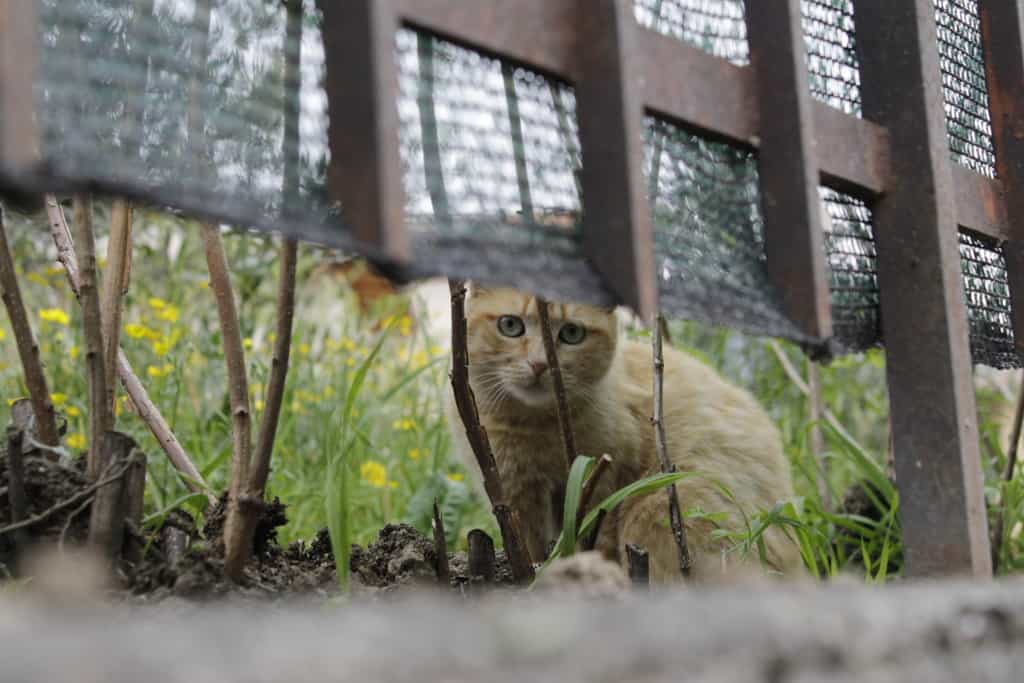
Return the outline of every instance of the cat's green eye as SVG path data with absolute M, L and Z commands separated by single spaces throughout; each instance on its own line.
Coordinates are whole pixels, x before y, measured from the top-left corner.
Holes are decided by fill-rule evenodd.
M 497 327 L 500 333 L 507 337 L 513 338 L 522 336 L 525 332 L 525 325 L 522 319 L 517 316 L 505 315 L 498 318 L 497 323 Z
M 584 339 L 586 335 L 586 328 L 575 323 L 570 322 L 563 325 L 559 331 L 559 340 L 566 344 L 573 345 L 581 343 Z

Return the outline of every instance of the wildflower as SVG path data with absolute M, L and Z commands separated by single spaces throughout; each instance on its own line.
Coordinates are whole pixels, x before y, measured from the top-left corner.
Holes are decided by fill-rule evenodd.
M 81 410 L 75 406 L 70 406 L 65 411 L 66 415 L 73 418 L 81 416 Z
M 67 437 L 66 442 L 69 447 L 76 450 L 81 450 L 86 447 L 87 443 L 85 435 L 81 433 L 73 433 Z
M 114 405 L 114 409 L 115 417 L 120 417 L 123 412 L 125 411 L 126 401 L 125 397 L 120 397 L 116 399 Z
M 305 343 L 301 343 L 298 348 L 299 355 L 305 356 L 309 355 L 311 349 L 309 344 Z
M 356 342 L 350 338 L 344 337 L 341 341 L 341 349 L 348 352 L 354 351 L 357 346 Z
M 161 357 L 161 358 L 167 355 L 170 351 L 172 347 L 171 341 L 166 338 L 162 337 L 152 341 L 152 348 L 156 356 Z
M 403 315 L 399 320 L 399 332 L 401 336 L 406 337 L 410 336 L 412 327 L 412 318 L 408 315 Z
M 242 343 L 245 350 L 252 350 L 254 346 L 253 338 L 249 337 L 244 338 Z
M 70 323 L 70 317 L 66 312 L 58 308 L 52 308 L 48 309 L 43 309 L 39 311 L 39 316 L 43 321 L 66 326 Z
M 51 393 L 50 396 L 51 401 L 55 407 L 59 407 L 63 405 L 67 402 L 68 398 L 67 394 L 63 393 Z
M 388 483 L 389 488 L 393 490 L 398 488 L 399 486 L 398 482 L 391 479 Z
M 168 322 L 175 323 L 178 321 L 180 314 L 180 310 L 175 306 L 171 304 L 167 304 L 162 310 L 158 311 L 157 316 L 160 320 Z
M 411 365 L 413 370 L 419 369 L 427 365 L 429 358 L 427 353 L 421 350 L 414 353 L 412 357 L 412 361 Z
M 410 431 L 416 429 L 416 424 L 415 420 L 409 419 L 397 419 L 392 424 L 393 429 L 400 431 Z
M 159 366 L 151 365 L 147 367 L 147 373 L 150 377 L 157 378 L 161 378 L 166 376 L 172 372 L 174 368 L 173 364 L 166 363 Z
M 167 302 L 162 299 L 156 297 L 152 297 L 148 299 L 148 301 L 150 307 L 157 311 L 162 310 L 167 307 Z
M 429 352 L 432 357 L 437 357 L 441 356 L 445 354 L 445 350 L 441 347 L 436 345 L 430 346 Z
M 464 476 L 462 473 L 454 472 L 447 475 L 447 479 L 451 481 L 456 483 L 464 481 Z
M 129 323 L 124 326 L 124 330 L 127 335 L 133 339 L 152 338 L 156 333 L 144 325 L 135 323 Z
M 345 362 L 348 367 L 354 367 L 356 364 L 356 359 L 352 357 L 348 357 Z
M 384 465 L 375 461 L 365 461 L 360 467 L 360 476 L 368 485 L 378 488 L 383 488 L 387 483 L 387 471 Z
M 334 388 L 328 385 L 324 388 L 323 395 L 324 398 L 327 399 L 333 398 L 335 396 L 335 392 Z
M 0 329 L 0 341 L 3 341 L 6 337 L 6 332 L 2 329 Z
M 69 350 L 69 355 L 71 360 L 73 361 L 77 360 L 81 352 L 81 348 L 77 345 L 73 345 Z
M 54 265 L 48 267 L 43 271 L 47 277 L 54 277 L 59 275 L 64 272 L 63 267 Z
M 422 457 L 426 457 L 430 454 L 428 449 L 413 448 L 408 451 L 408 457 L 414 461 L 419 459 Z
M 263 411 L 265 407 L 265 402 L 261 399 L 257 399 L 254 404 L 256 412 L 257 411 Z

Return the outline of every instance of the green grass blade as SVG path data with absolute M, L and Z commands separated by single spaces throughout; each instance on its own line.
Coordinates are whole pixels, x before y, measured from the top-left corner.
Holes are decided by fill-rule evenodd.
M 560 544 L 562 556 L 567 557 L 575 553 L 577 539 L 576 522 L 581 495 L 585 480 L 594 464 L 594 459 L 586 456 L 578 456 L 574 461 L 570 470 L 567 482 L 563 512 L 562 534 Z

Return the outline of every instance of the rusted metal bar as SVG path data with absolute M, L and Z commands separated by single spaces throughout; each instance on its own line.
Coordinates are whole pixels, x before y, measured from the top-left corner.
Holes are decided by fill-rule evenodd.
M 35 3 L 22 0 L 0 0 L 0 173 L 15 176 L 26 172 L 38 159 L 38 131 L 35 123 L 33 86 L 38 58 L 38 33 Z
M 960 275 L 954 188 L 949 159 L 933 0 L 892 0 L 857 3 L 855 10 L 856 36 L 861 68 L 864 117 L 889 127 L 892 143 L 890 190 L 871 203 L 875 226 L 883 335 L 887 354 L 887 369 L 906 574 L 910 576 L 965 574 L 988 577 L 992 573 L 981 472 L 964 293 Z
M 583 166 L 581 175 L 584 209 L 582 244 L 584 254 L 603 277 L 615 295 L 646 319 L 652 319 L 657 309 L 657 291 L 655 282 L 651 217 L 642 170 L 642 108 L 633 59 L 637 49 L 632 0 L 578 0 L 577 38 L 584 49 L 578 49 L 577 114 Z
M 803 333 L 813 338 L 826 339 L 832 336 L 830 295 L 825 263 L 824 233 L 821 223 L 821 201 L 818 188 L 819 172 L 814 156 L 813 115 L 801 22 L 800 0 L 759 0 L 746 5 L 746 19 L 760 120 L 760 146 L 758 160 L 761 206 L 764 222 L 767 274 L 779 293 L 784 311 Z
M 332 198 L 339 201 L 347 223 L 353 227 L 357 239 L 375 247 L 396 260 L 403 261 L 409 258 L 408 238 L 404 226 L 404 196 L 399 152 L 397 98 L 397 67 L 393 56 L 398 21 L 392 0 L 354 0 L 345 3 L 317 0 L 322 12 L 329 119 L 328 141 L 331 157 L 328 173 L 328 187 Z
M 1003 247 L 1009 284 L 1015 345 L 1018 353 L 1024 352 L 1024 9 L 1018 0 L 979 0 L 978 5 L 980 16 L 996 163 L 996 171 L 1005 192 L 1004 204 L 1009 224 L 1016 227 L 1008 237 L 1012 238 Z

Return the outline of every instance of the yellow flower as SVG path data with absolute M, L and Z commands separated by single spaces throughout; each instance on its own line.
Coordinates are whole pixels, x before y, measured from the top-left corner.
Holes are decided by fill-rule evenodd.
M 69 406 L 66 410 L 66 415 L 73 418 L 81 416 L 81 411 L 77 407 L 73 406 Z
M 144 325 L 135 323 L 129 323 L 124 326 L 125 333 L 130 337 L 134 339 L 151 338 L 155 336 L 155 332 Z
M 157 313 L 157 317 L 161 320 L 173 323 L 178 321 L 180 314 L 180 310 L 174 305 L 169 304 Z
M 265 407 L 265 402 L 261 399 L 257 399 L 254 403 L 255 410 L 258 411 L 263 411 Z
M 447 476 L 448 479 L 453 482 L 462 482 L 464 479 L 464 474 L 456 472 L 454 473 L 449 473 Z
M 388 481 L 389 488 L 393 490 L 398 488 L 399 486 L 398 482 L 393 480 Z
M 50 396 L 51 401 L 55 407 L 59 407 L 65 404 L 68 398 L 67 394 L 63 393 L 51 393 Z
M 399 329 L 400 335 L 406 337 L 411 334 L 412 324 L 412 320 L 410 316 L 404 314 L 399 320 Z
M 324 388 L 323 395 L 324 398 L 327 399 L 333 398 L 335 394 L 335 390 L 329 385 Z
M 2 329 L 0 329 L 0 341 L 3 341 L 6 337 L 6 332 Z
M 435 345 L 430 347 L 429 351 L 430 355 L 434 357 L 438 357 L 444 355 L 445 351 L 442 347 Z
M 172 364 L 166 363 L 159 366 L 151 365 L 147 367 L 147 373 L 150 377 L 157 378 L 161 378 L 166 376 L 173 371 L 174 367 Z
M 69 350 L 69 355 L 72 361 L 77 360 L 80 355 L 81 351 L 80 347 L 77 345 L 73 345 Z
M 354 367 L 356 364 L 356 359 L 352 357 L 348 357 L 345 362 L 348 367 Z
M 344 337 L 340 342 L 342 350 L 349 352 L 353 351 L 357 346 L 356 342 L 350 338 Z
M 413 370 L 419 369 L 427 365 L 429 361 L 429 357 L 426 352 L 421 350 L 414 353 L 412 357 L 412 361 L 411 366 Z
M 115 417 L 120 417 L 125 408 L 126 402 L 126 397 L 120 397 L 115 400 L 114 409 Z
M 87 442 L 85 435 L 81 433 L 75 433 L 68 436 L 66 440 L 67 446 L 73 449 L 80 450 L 85 449 Z
M 305 343 L 301 343 L 298 347 L 298 351 L 300 355 L 305 356 L 309 355 L 311 349 L 309 344 Z
M 167 302 L 159 298 L 152 297 L 148 299 L 149 306 L 155 310 L 162 310 L 167 307 Z
M 198 287 L 203 290 L 208 290 L 210 287 L 208 280 L 202 280 L 198 282 Z
M 249 337 L 244 338 L 242 343 L 245 350 L 251 350 L 254 345 L 253 338 Z
M 416 424 L 415 420 L 409 419 L 397 419 L 392 424 L 393 429 L 400 431 L 410 431 L 416 429 Z
M 409 458 L 413 460 L 417 460 L 422 457 L 426 457 L 429 456 L 429 450 L 425 449 L 413 448 L 408 451 Z
M 54 265 L 55 266 L 48 266 L 44 272 L 47 277 L 54 277 L 59 275 L 64 272 L 63 267 Z
M 172 345 L 171 341 L 165 338 L 161 338 L 153 341 L 152 344 L 152 349 L 157 356 L 162 358 L 170 352 Z
M 360 476 L 368 485 L 378 488 L 383 488 L 387 483 L 387 471 L 384 465 L 375 461 L 365 461 L 360 467 Z
M 51 308 L 49 309 L 43 309 L 39 311 L 39 315 L 42 320 L 46 322 L 55 323 L 60 325 L 67 326 L 70 322 L 70 317 L 66 312 L 58 308 Z

